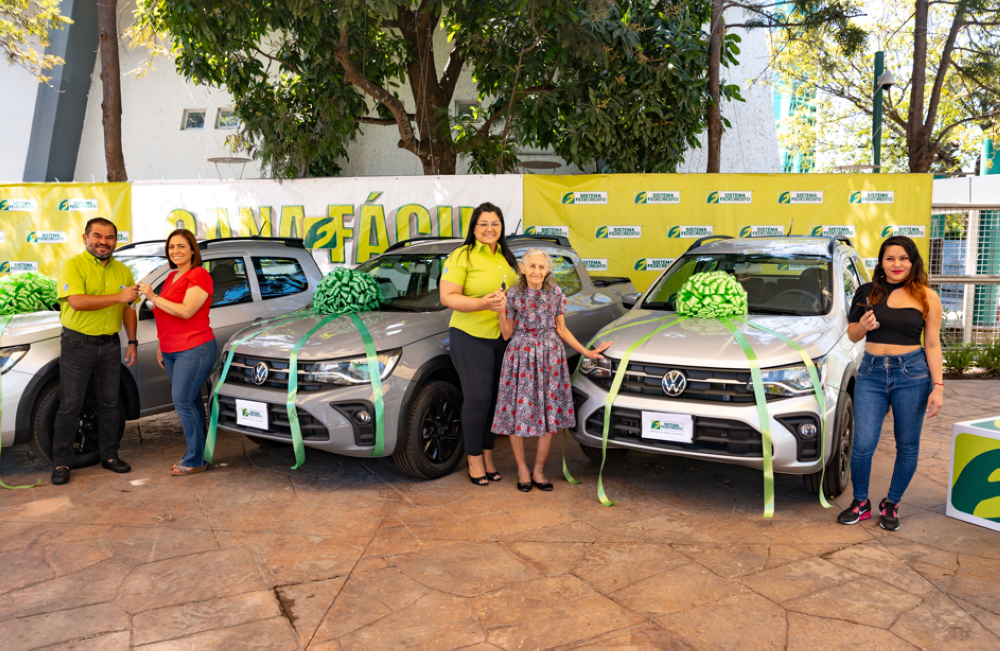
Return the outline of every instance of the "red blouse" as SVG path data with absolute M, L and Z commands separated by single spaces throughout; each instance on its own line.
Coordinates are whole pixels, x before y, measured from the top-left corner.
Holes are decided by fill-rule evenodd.
M 209 295 L 201 307 L 188 319 L 174 316 L 154 306 L 153 310 L 161 352 L 172 353 L 189 350 L 215 339 L 209 321 L 209 314 L 214 286 L 211 276 L 203 267 L 192 267 L 175 282 L 176 270 L 167 277 L 159 296 L 165 300 L 180 304 L 183 303 L 187 289 L 192 286 L 199 286 Z

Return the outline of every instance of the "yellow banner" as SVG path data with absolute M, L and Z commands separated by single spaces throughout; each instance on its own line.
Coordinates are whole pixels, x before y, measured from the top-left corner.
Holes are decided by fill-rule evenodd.
M 132 229 L 131 186 L 127 183 L 68 183 L 62 184 L 39 183 L 33 184 L 0 185 L 0 275 L 25 271 L 37 271 L 55 279 L 62 261 L 85 250 L 82 238 L 86 222 L 95 217 L 102 217 L 114 222 L 117 228 L 119 245 L 130 242 Z
M 932 175 L 902 174 L 802 174 L 757 175 L 753 174 L 642 175 L 638 174 L 569 176 L 525 175 L 523 180 L 525 233 L 567 235 L 591 272 L 631 277 L 637 288 L 644 290 L 672 260 L 684 253 L 698 238 L 710 235 L 741 237 L 783 236 L 790 228 L 793 235 L 847 235 L 871 271 L 882 240 L 896 233 L 913 237 L 926 263 L 928 259 L 932 186 Z

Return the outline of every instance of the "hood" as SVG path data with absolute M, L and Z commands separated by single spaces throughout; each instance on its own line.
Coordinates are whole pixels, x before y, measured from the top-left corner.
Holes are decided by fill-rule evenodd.
M 0 345 L 5 347 L 10 346 L 35 343 L 47 339 L 60 336 L 62 328 L 59 318 L 60 313 L 55 311 L 44 311 L 17 315 L 9 322 L 0 335 Z
M 447 331 L 451 310 L 444 310 L 439 312 L 418 313 L 389 311 L 383 312 L 365 312 L 357 314 L 370 332 L 377 351 L 384 351 L 402 347 L 433 335 Z M 364 347 L 360 334 L 349 316 L 342 316 L 334 319 L 311 336 L 309 340 L 299 351 L 299 360 L 304 362 L 335 359 L 363 355 Z M 292 347 L 311 329 L 321 322 L 325 317 L 321 315 L 307 315 L 281 323 L 238 347 L 240 353 L 269 358 L 288 358 Z M 230 341 L 264 330 L 259 325 L 242 331 L 232 337 Z
M 740 369 L 748 368 L 747 357 L 728 328 L 716 319 L 689 318 L 654 335 L 633 353 L 631 359 L 655 364 Z M 839 340 L 841 333 L 836 320 L 829 316 L 747 316 L 749 321 L 782 333 L 803 347 L 813 359 L 827 354 Z M 626 351 L 634 342 L 677 317 L 673 312 L 635 310 L 607 326 L 604 330 L 650 319 L 666 317 L 662 321 L 638 325 L 613 332 L 601 339 L 610 339 L 615 343 L 605 353 L 613 359 L 621 359 Z M 736 320 L 731 319 L 752 348 L 763 368 L 782 366 L 800 363 L 801 359 L 796 351 L 779 338 Z

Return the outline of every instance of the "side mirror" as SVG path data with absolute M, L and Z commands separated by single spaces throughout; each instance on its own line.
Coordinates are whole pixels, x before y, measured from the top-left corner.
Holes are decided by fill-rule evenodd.
M 637 292 L 625 294 L 621 297 L 622 302 L 626 307 L 631 308 L 638 302 L 641 297 L 641 293 Z

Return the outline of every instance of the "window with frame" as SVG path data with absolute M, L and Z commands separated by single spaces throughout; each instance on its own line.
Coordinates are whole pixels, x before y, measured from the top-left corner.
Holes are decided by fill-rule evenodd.
M 251 302 L 253 300 L 248 279 L 247 272 L 243 258 L 220 258 L 203 262 L 203 266 L 209 273 L 213 281 L 212 308 Z
M 568 297 L 580 292 L 582 289 L 582 281 L 578 273 L 576 266 L 571 259 L 560 256 L 552 256 L 553 268 L 553 279 L 563 290 L 564 294 Z
M 205 128 L 206 110 L 204 109 L 188 109 L 184 111 L 182 123 L 182 130 L 196 130 Z
M 843 276 L 844 290 L 846 302 L 846 308 L 849 310 L 854 297 L 861 284 L 860 278 L 851 258 L 844 258 L 843 263 Z
M 216 129 L 238 129 L 240 126 L 240 121 L 237 117 L 233 108 L 221 108 L 217 110 Z
M 308 289 L 308 279 L 298 261 L 294 259 L 282 258 L 256 258 L 252 259 L 262 299 L 269 299 L 298 294 Z
M 480 111 L 480 102 L 471 100 L 455 100 L 455 116 L 458 118 L 473 118 L 477 117 Z

